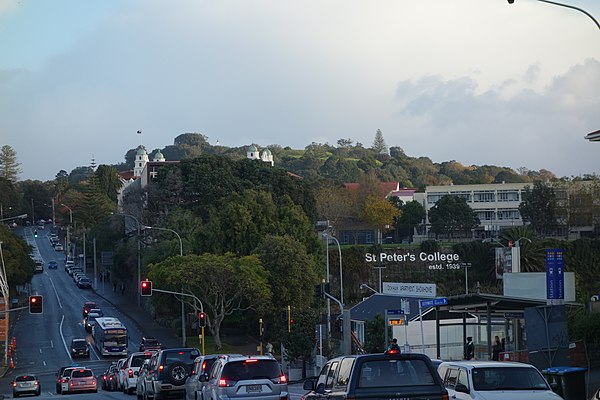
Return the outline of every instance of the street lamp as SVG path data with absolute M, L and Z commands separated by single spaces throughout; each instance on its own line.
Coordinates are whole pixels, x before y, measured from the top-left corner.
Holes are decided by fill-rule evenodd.
M 72 226 L 73 222 L 73 216 L 72 209 L 70 207 L 63 203 L 61 203 L 61 205 L 68 209 L 70 217 L 70 223 Z
M 138 306 L 142 305 L 141 304 L 141 294 L 140 290 L 141 290 L 139 282 L 141 282 L 141 249 L 140 244 L 141 224 L 139 220 L 134 216 L 130 214 L 122 213 L 117 213 L 114 215 L 120 215 L 125 217 L 129 217 L 136 221 L 137 228 L 137 281 L 136 286 L 138 287 L 137 302 Z
M 180 252 L 180 256 L 183 256 L 183 250 L 182 239 L 181 237 L 175 230 L 167 228 L 158 227 L 146 226 L 142 226 L 143 229 L 151 229 L 168 231 L 174 233 L 177 237 L 179 241 Z
M 368 285 L 363 283 L 359 287 L 361 290 L 366 289 L 368 289 L 375 293 L 379 293 L 379 292 Z
M 340 301 L 343 305 L 344 304 L 343 283 L 343 275 L 342 260 L 341 247 L 339 241 L 334 236 L 328 235 L 330 234 L 323 232 L 323 236 L 327 238 L 327 247 L 329 244 L 329 239 L 333 239 L 336 243 L 338 247 L 339 254 L 340 274 Z
M 600 29 L 600 24 L 591 14 L 584 10 L 575 6 L 570 5 L 557 2 L 548 0 L 537 0 L 537 1 L 555 5 L 559 6 L 576 10 L 586 15 L 594 22 L 596 26 Z M 516 0 L 507 0 L 509 4 L 513 4 Z

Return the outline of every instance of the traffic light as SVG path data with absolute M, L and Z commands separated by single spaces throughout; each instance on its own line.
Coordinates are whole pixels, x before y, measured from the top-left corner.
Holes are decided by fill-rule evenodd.
M 206 327 L 206 313 L 202 312 L 200 312 L 198 316 L 199 318 L 199 326 L 202 327 Z
M 33 296 L 29 296 L 29 310 L 30 314 L 39 314 L 43 313 L 43 296 L 39 295 L 31 295 Z
M 152 281 L 146 280 L 141 282 L 141 296 L 151 296 L 152 294 Z
M 37 230 L 34 230 L 34 237 L 37 238 L 38 236 L 38 234 Z

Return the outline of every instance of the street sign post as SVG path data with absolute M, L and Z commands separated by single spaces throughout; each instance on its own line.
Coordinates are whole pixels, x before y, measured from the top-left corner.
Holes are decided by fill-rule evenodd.
M 420 307 L 424 308 L 431 307 L 435 307 L 445 305 L 449 304 L 448 303 L 448 299 L 444 297 L 440 297 L 442 298 L 438 298 L 427 300 L 421 300 L 420 303 Z

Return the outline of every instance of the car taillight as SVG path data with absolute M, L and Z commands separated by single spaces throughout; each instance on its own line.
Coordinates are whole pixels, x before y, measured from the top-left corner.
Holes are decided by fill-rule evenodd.
M 159 372 L 162 372 L 164 369 L 164 365 L 160 365 L 158 368 Z
M 442 400 L 449 400 L 449 395 L 447 394 L 443 394 L 442 396 Z
M 133 378 L 133 371 L 134 370 L 130 369 L 128 371 L 128 376 L 129 378 Z
M 16 382 L 12 382 L 12 386 L 15 387 L 17 386 L 17 383 Z
M 385 351 L 385 354 L 400 354 L 400 351 L 396 349 L 392 349 Z
M 221 387 L 227 387 L 227 380 L 225 379 L 219 379 L 218 386 Z
M 287 383 L 287 379 L 285 375 L 283 373 L 279 378 L 280 383 Z
M 39 381 L 35 380 L 37 381 L 34 381 L 34 385 L 37 386 L 39 385 Z

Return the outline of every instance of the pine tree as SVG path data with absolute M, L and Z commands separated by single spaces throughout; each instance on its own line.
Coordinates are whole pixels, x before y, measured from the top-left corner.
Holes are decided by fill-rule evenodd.
M 17 155 L 15 150 L 11 146 L 7 145 L 3 145 L 0 150 L 0 176 L 12 182 L 16 182 L 18 176 L 22 171 L 20 167 L 20 164 L 17 160 Z
M 378 129 L 375 136 L 374 141 L 371 148 L 373 150 L 378 154 L 388 154 L 388 148 L 383 137 L 382 133 L 380 129 Z

